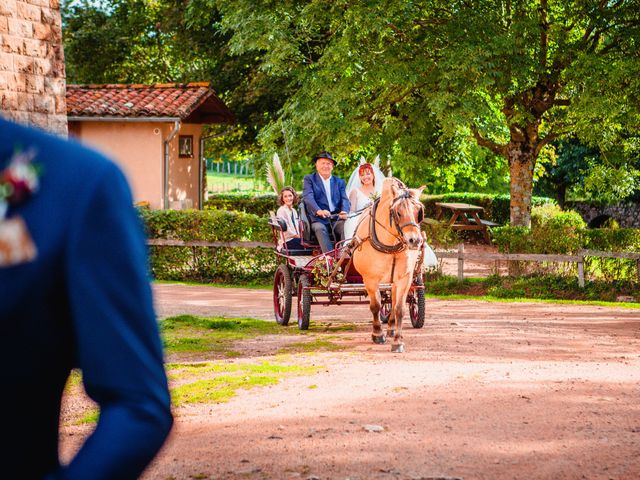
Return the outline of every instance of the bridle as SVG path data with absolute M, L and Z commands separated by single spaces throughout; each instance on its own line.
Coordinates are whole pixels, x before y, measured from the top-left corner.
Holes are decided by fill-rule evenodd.
M 370 217 L 370 240 L 373 247 L 380 252 L 392 254 L 401 252 L 407 247 L 407 243 L 402 234 L 404 228 L 411 226 L 415 227 L 419 229 L 419 224 L 422 220 L 424 215 L 424 208 L 422 204 L 416 201 L 403 183 L 397 180 L 398 187 L 402 190 L 401 194 L 394 198 L 389 208 L 389 228 L 395 227 L 398 233 L 396 234 L 376 219 L 376 212 L 379 205 L 380 198 L 375 200 L 371 208 Z M 414 208 L 418 209 L 418 221 L 412 220 L 401 224 L 401 218 L 398 209 L 407 202 L 411 203 Z M 376 232 L 376 223 L 386 231 L 394 236 L 399 241 L 393 245 L 388 245 L 381 242 L 378 238 Z

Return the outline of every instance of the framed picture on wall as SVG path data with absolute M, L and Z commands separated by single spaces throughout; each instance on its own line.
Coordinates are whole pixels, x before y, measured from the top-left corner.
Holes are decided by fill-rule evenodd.
M 193 158 L 193 135 L 179 135 L 179 157 L 186 158 Z

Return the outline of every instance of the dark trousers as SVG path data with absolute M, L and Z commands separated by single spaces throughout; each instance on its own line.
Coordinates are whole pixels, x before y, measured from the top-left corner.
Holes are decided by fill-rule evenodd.
M 317 239 L 323 253 L 333 250 L 334 247 L 333 238 L 336 242 L 344 239 L 344 220 L 340 219 L 329 221 L 329 224 L 325 224 L 321 222 L 312 222 L 311 227 Z

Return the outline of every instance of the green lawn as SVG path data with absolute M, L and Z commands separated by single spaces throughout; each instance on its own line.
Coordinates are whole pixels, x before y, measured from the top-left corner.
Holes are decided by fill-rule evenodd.
M 207 191 L 215 193 L 222 192 L 228 192 L 232 191 L 239 192 L 266 192 L 271 190 L 264 180 L 248 176 L 240 176 L 229 174 L 215 173 L 207 172 Z

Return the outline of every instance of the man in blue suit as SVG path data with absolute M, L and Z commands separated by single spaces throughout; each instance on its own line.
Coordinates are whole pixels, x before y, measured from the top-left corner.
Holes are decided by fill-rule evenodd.
M 0 451 L 0 466 L 4 478 L 37 479 L 137 479 L 165 441 L 172 424 L 169 394 L 147 268 L 147 254 L 142 226 L 133 206 L 129 187 L 121 171 L 111 161 L 72 142 L 0 119 L 0 326 L 3 342 L 0 354 L 2 394 L 0 398 L 3 432 L 8 441 Z M 62 392 L 73 367 L 81 370 L 85 391 L 100 407 L 98 424 L 68 465 L 60 465 L 58 454 L 58 432 Z
M 317 172 L 305 176 L 303 186 L 303 198 L 312 228 L 320 245 L 322 252 L 327 252 L 333 249 L 332 230 L 336 242 L 344 239 L 344 223 L 350 209 L 350 203 L 346 193 L 346 185 L 344 180 L 331 175 L 336 162 L 328 152 L 324 151 L 316 155 L 313 160 Z

